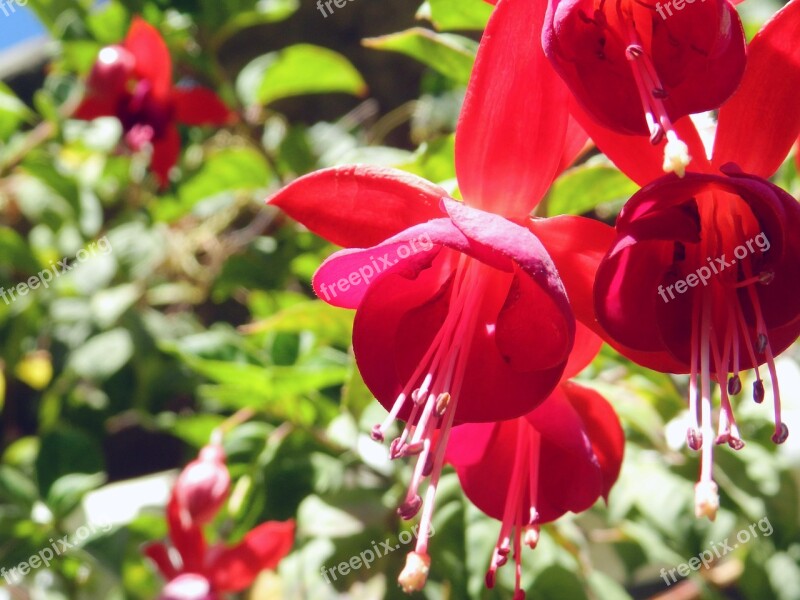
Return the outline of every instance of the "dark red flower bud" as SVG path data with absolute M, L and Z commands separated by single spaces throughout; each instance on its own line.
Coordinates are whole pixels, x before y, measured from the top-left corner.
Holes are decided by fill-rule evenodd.
M 216 515 L 226 499 L 230 488 L 230 477 L 225 462 L 225 455 L 221 445 L 212 443 L 204 447 L 201 451 L 198 458 L 187 465 L 178 477 L 174 492 L 180 511 L 181 521 L 186 525 L 192 524 L 201 525 L 210 522 Z
M 87 84 L 90 91 L 97 94 L 101 93 L 116 98 L 121 98 L 128 90 L 128 83 L 133 78 L 136 62 L 134 57 L 125 47 L 118 45 L 106 46 L 100 51 L 97 60 L 92 68 Z

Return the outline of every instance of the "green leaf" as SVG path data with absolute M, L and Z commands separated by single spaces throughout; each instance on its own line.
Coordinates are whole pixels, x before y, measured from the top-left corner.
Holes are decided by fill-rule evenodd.
M 578 600 L 587 598 L 586 594 L 581 583 L 576 574 L 561 566 L 550 566 L 541 572 L 537 577 L 535 581 L 534 588 L 537 592 L 537 598 L 544 600 L 560 600 L 564 598 L 568 598 Z
M 29 479 L 20 471 L 7 465 L 0 465 L 0 499 L 3 503 L 12 502 L 22 507 L 30 509 L 38 499 L 38 491 L 35 483 Z
M 299 0 L 261 0 L 255 4 L 255 10 L 235 11 L 233 15 L 214 35 L 213 45 L 218 48 L 222 43 L 240 30 L 262 24 L 273 23 L 285 20 L 297 11 L 299 4 Z
M 594 210 L 599 204 L 626 200 L 638 190 L 636 184 L 615 168 L 604 164 L 587 163 L 566 171 L 554 184 L 547 199 L 547 212 L 550 217 L 561 214 L 581 214 Z
M 11 136 L 22 122 L 31 119 L 33 115 L 32 111 L 21 101 L 5 83 L 0 82 L 0 140 L 6 140 Z
M 49 497 L 51 488 L 57 480 L 63 476 L 79 473 L 93 474 L 104 471 L 102 450 L 94 441 L 81 431 L 67 428 L 62 426 L 60 429 L 52 431 L 42 438 L 41 448 L 36 460 L 36 470 L 40 493 L 44 497 Z
M 438 33 L 425 29 L 416 27 L 400 32 L 374 38 L 368 38 L 363 41 L 364 45 L 371 48 L 393 51 L 412 57 L 445 76 L 450 78 L 464 85 L 468 85 L 478 44 L 473 40 L 459 35 Z
M 418 11 L 418 18 L 428 18 L 440 30 L 480 30 L 484 29 L 494 8 L 485 2 L 476 0 L 428 0 Z
M 342 55 L 329 49 L 307 44 L 297 44 L 280 51 L 260 56 L 253 60 L 241 71 L 236 84 L 237 92 L 245 105 L 268 104 L 279 99 L 300 95 L 338 92 L 362 96 L 367 90 L 366 84 L 356 68 Z
M 289 306 L 266 319 L 244 327 L 243 331 L 249 334 L 262 333 L 300 333 L 306 331 L 312 332 L 318 336 L 321 342 L 348 345 L 352 331 L 353 314 L 332 306 L 320 300 L 311 300 Z
M 86 474 L 72 473 L 63 476 L 54 481 L 47 495 L 46 503 L 56 518 L 60 519 L 69 515 L 80 503 L 85 494 L 95 489 L 104 483 L 106 476 L 102 473 Z
M 130 16 L 122 4 L 117 2 L 108 2 L 96 7 L 96 9 L 90 12 L 86 19 L 86 25 L 92 33 L 97 41 L 102 44 L 112 44 L 117 43 L 125 37 L 129 27 Z
M 67 368 L 71 369 L 79 376 L 94 380 L 105 380 L 118 371 L 129 361 L 133 354 L 134 347 L 130 332 L 122 328 L 118 328 L 113 330 L 94 336 L 72 353 L 67 363 Z
M 4 266 L 11 267 L 15 270 L 23 273 L 30 274 L 36 273 L 41 267 L 40 263 L 32 253 L 26 241 L 15 231 L 8 227 L 0 227 L 0 254 L 3 258 Z
M 180 206 L 170 215 L 173 219 L 190 211 L 199 201 L 225 193 L 266 188 L 271 180 L 271 172 L 264 156 L 252 148 L 226 148 L 208 157 L 199 172 L 193 176 L 180 187 L 179 194 Z

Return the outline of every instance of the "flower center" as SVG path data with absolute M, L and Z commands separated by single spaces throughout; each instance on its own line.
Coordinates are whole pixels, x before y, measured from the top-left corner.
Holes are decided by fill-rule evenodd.
M 400 436 L 390 443 L 390 457 L 394 459 L 410 456 L 417 456 L 411 481 L 405 498 L 397 512 L 404 520 L 410 520 L 423 508 L 415 550 L 409 556 L 409 564 L 402 575 L 403 585 L 411 591 L 421 589 L 425 582 L 425 577 L 421 575 L 427 554 L 427 545 L 433 512 L 435 495 L 443 465 L 446 446 L 457 408 L 459 394 L 465 373 L 486 279 L 482 274 L 488 267 L 462 254 L 456 268 L 448 314 L 417 367 L 396 400 L 383 423 L 374 426 L 371 436 L 377 441 L 383 441 L 387 431 L 404 408 L 410 409 L 410 415 Z M 429 477 L 424 504 L 420 493 L 421 483 Z

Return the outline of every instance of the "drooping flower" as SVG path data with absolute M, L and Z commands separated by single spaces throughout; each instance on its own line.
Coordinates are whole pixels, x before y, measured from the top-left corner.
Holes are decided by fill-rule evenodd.
M 424 585 L 429 565 L 427 544 L 434 499 L 450 430 L 454 424 L 515 418 L 529 412 L 553 391 L 565 368 L 575 337 L 575 320 L 560 277 L 541 239 L 551 239 L 570 272 L 565 278 L 585 281 L 584 293 L 589 291 L 595 264 L 586 263 L 577 249 L 568 249 L 570 240 L 602 255 L 605 226 L 587 219 L 570 218 L 531 223 L 528 216 L 559 172 L 583 146 L 587 136 L 568 119 L 565 89 L 530 32 L 540 31 L 545 5 L 527 0 L 499 0 L 479 49 L 456 133 L 456 170 L 463 203 L 450 199 L 443 189 L 416 177 L 386 168 L 351 166 L 326 169 L 298 179 L 268 200 L 321 236 L 348 248 L 331 256 L 314 275 L 315 293 L 331 305 L 356 309 L 353 343 L 357 364 L 367 386 L 390 413 L 384 422 L 375 426 L 371 435 L 381 441 L 397 418 L 406 421 L 402 434 L 390 444 L 391 457 L 418 456 L 413 477 L 399 514 L 409 520 L 423 508 L 417 545 L 399 579 L 404 590 L 415 591 Z M 420 487 L 427 477 L 429 481 L 423 504 Z
M 741 22 L 730 0 L 706 0 L 692 3 L 644 2 L 637 0 L 550 0 L 542 38 L 545 52 L 578 101 L 580 109 L 575 112 L 583 126 L 589 119 L 622 134 L 649 135 L 652 144 L 658 144 L 665 138 L 663 170 L 681 175 L 691 158 L 688 147 L 673 124 L 680 117 L 717 108 L 732 94 L 740 82 L 745 63 L 745 40 Z
M 765 365 L 772 381 L 775 428 L 773 440 L 782 444 L 789 432 L 781 417 L 780 393 L 773 359 L 800 335 L 800 207 L 790 195 L 767 180 L 787 157 L 800 129 L 800 110 L 795 93 L 800 86 L 800 53 L 796 41 L 800 35 L 800 0 L 791 0 L 751 42 L 747 67 L 740 90 L 721 108 L 712 157 L 706 160 L 698 140 L 695 171 L 680 179 L 668 175 L 647 185 L 624 206 L 616 224 L 617 238 L 597 272 L 595 300 L 599 322 L 623 354 L 642 365 L 666 372 L 690 374 L 690 414 L 693 421 L 687 436 L 689 447 L 703 450 L 700 480 L 696 488 L 696 514 L 714 518 L 719 501 L 712 475 L 712 439 L 737 449 L 743 446 L 732 410 L 731 397 L 741 392 L 740 372 L 751 369 L 755 370 L 754 400 L 761 403 L 765 392 L 760 366 Z M 597 142 L 620 167 L 638 164 L 629 174 L 635 178 L 656 168 L 643 152 L 634 160 L 622 137 L 597 131 Z M 712 426 L 712 380 L 720 383 L 721 407 L 717 431 Z
M 599 338 L 592 335 L 583 338 L 562 382 L 544 403 L 525 416 L 504 422 L 460 425 L 453 430 L 445 457 L 455 468 L 465 494 L 480 510 L 503 523 L 486 577 L 486 587 L 494 587 L 497 569 L 505 564 L 512 550 L 515 563 L 515 600 L 524 600 L 525 595 L 521 588 L 521 552 L 523 544 L 535 549 L 541 525 L 555 520 L 570 511 L 577 513 L 589 508 L 601 497 L 606 499 L 619 474 L 624 451 L 624 435 L 619 420 L 610 404 L 597 392 L 567 380 L 570 375 L 586 366 L 600 350 Z
M 209 89 L 198 86 L 187 87 L 173 86 L 171 57 L 164 41 L 156 29 L 140 18 L 136 16 L 122 45 L 107 46 L 101 50 L 89 76 L 86 95 L 74 114 L 75 118 L 89 120 L 105 116 L 116 116 L 122 124 L 126 144 L 132 151 L 138 151 L 147 145 L 152 145 L 151 168 L 161 185 L 167 184 L 169 171 L 177 163 L 181 144 L 177 124 L 196 125 L 225 125 L 235 120 L 235 114 Z
M 226 593 L 239 592 L 249 587 L 262 570 L 275 568 L 292 548 L 294 535 L 294 521 L 271 521 L 260 524 L 250 531 L 237 543 L 230 546 L 220 543 L 209 546 L 201 526 L 214 518 L 221 507 L 227 493 L 229 479 L 217 472 L 225 468 L 219 444 L 213 443 L 204 448 L 198 461 L 191 462 L 178 477 L 167 506 L 166 515 L 170 545 L 156 541 L 145 546 L 143 551 L 155 564 L 167 582 L 158 600 L 222 600 Z M 225 495 L 219 495 L 224 483 Z
M 200 450 L 198 458 L 191 462 L 182 470 L 175 484 L 175 494 L 181 518 L 185 525 L 192 523 L 203 525 L 213 520 L 227 498 L 230 486 L 230 477 L 225 462 L 225 454 L 220 440 L 215 440 Z

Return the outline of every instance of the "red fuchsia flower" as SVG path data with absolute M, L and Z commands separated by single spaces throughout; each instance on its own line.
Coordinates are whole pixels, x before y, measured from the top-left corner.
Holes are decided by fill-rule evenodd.
M 617 238 L 598 270 L 594 298 L 599 322 L 622 353 L 642 365 L 666 372 L 690 374 L 690 413 L 693 423 L 687 434 L 689 447 L 703 450 L 700 480 L 696 488 L 696 514 L 714 518 L 720 500 L 712 476 L 712 439 L 738 449 L 743 446 L 729 398 L 741 392 L 740 372 L 755 369 L 754 400 L 761 403 L 765 394 L 760 366 L 765 365 L 772 381 L 776 444 L 786 440 L 789 430 L 781 418 L 780 392 L 773 359 L 798 338 L 800 327 L 800 205 L 787 193 L 767 180 L 787 157 L 800 129 L 800 109 L 795 92 L 800 88 L 800 0 L 792 0 L 756 35 L 750 46 L 748 63 L 741 87 L 721 109 L 712 155 L 708 160 L 696 131 L 689 130 L 695 171 L 680 179 L 668 175 L 647 185 L 624 206 L 616 224 Z M 598 145 L 633 178 L 640 182 L 657 171 L 655 158 L 632 139 L 599 129 L 592 132 Z M 720 383 L 721 407 L 716 434 L 712 424 L 712 380 Z
M 450 430 L 454 424 L 509 419 L 526 414 L 546 398 L 560 381 L 574 342 L 576 324 L 562 281 L 541 239 L 553 245 L 565 270 L 564 280 L 581 287 L 586 298 L 579 308 L 591 311 L 590 292 L 596 262 L 586 260 L 582 250 L 602 256 L 610 228 L 588 219 L 571 218 L 530 221 L 528 216 L 564 164 L 569 164 L 586 141 L 586 134 L 568 120 L 565 89 L 532 36 L 544 19 L 544 4 L 527 0 L 500 0 L 488 25 L 477 58 L 456 134 L 456 168 L 463 204 L 450 198 L 443 189 L 416 177 L 387 168 L 348 166 L 319 171 L 298 179 L 268 200 L 324 238 L 348 248 L 331 256 L 313 276 L 316 294 L 331 305 L 356 309 L 353 338 L 356 361 L 366 384 L 390 415 L 373 429 L 373 439 L 382 440 L 396 418 L 406 421 L 402 434 L 390 444 L 390 457 L 418 456 L 411 484 L 398 513 L 410 520 L 423 508 L 417 545 L 398 581 L 407 592 L 423 587 L 430 562 L 426 548 L 434 500 Z M 419 490 L 424 479 L 429 478 L 424 504 Z
M 294 522 L 270 521 L 259 525 L 249 532 L 236 545 L 228 546 L 221 543 L 208 546 L 201 526 L 214 518 L 224 502 L 229 486 L 229 477 L 221 474 L 220 469 L 225 469 L 223 453 L 218 443 L 212 443 L 202 450 L 199 459 L 189 464 L 180 475 L 173 489 L 166 512 L 170 546 L 160 542 L 149 543 L 143 551 L 155 564 L 167 582 L 158 600 L 223 600 L 226 593 L 239 592 L 249 587 L 262 570 L 275 568 L 292 549 L 294 535 Z
M 188 464 L 180 474 L 176 482 L 174 490 L 182 522 L 187 526 L 192 523 L 202 525 L 212 521 L 226 500 L 230 486 L 230 476 L 225 463 L 225 454 L 221 444 L 221 440 L 217 439 L 203 448 L 200 452 L 198 458 Z
M 87 81 L 87 94 L 76 111 L 74 118 L 89 120 L 105 116 L 116 116 L 123 126 L 125 143 L 135 152 L 147 145 L 152 145 L 151 168 L 162 186 L 167 184 L 169 170 L 177 163 L 181 145 L 177 122 L 189 125 L 225 125 L 235 120 L 235 114 L 209 89 L 197 86 L 192 87 L 172 86 L 172 59 L 164 41 L 156 29 L 137 16 L 123 44 L 109 46 L 102 49 Z
M 624 451 L 624 434 L 618 418 L 610 404 L 597 392 L 566 380 L 586 366 L 600 350 L 600 339 L 592 334 L 576 344 L 576 350 L 560 384 L 543 404 L 524 416 L 504 422 L 460 425 L 454 428 L 446 453 L 447 460 L 454 466 L 466 496 L 486 514 L 503 522 L 486 578 L 486 587 L 494 587 L 497 569 L 505 564 L 512 549 L 516 568 L 514 600 L 524 600 L 525 594 L 521 589 L 521 551 L 523 543 L 533 549 L 537 545 L 541 525 L 555 520 L 570 511 L 578 513 L 590 508 L 600 497 L 606 499 L 619 474 Z
M 745 65 L 745 40 L 741 22 L 730 0 L 711 0 L 700 2 L 643 2 L 639 0 L 550 0 L 542 38 L 545 52 L 574 95 L 579 105 L 574 112 L 584 127 L 592 120 L 619 133 L 650 136 L 651 144 L 659 144 L 665 136 L 663 170 L 682 175 L 691 157 L 673 122 L 686 115 L 718 108 L 734 91 L 739 84 Z

